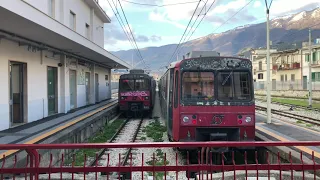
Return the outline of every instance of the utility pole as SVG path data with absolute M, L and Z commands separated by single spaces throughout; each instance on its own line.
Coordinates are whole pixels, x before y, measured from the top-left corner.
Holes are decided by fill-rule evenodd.
M 266 51 L 267 57 L 267 90 L 266 88 L 267 92 L 267 122 L 268 124 L 271 123 L 271 100 L 270 83 L 270 37 L 269 30 L 270 32 L 269 25 L 269 9 L 267 5 L 266 9 L 267 23 L 266 21 L 267 35 L 267 53 Z
M 308 83 L 309 87 L 308 85 L 309 93 L 309 108 L 313 107 L 312 106 L 312 75 L 311 64 L 313 60 L 312 52 L 311 33 L 311 28 L 309 28 L 309 65 L 308 63 L 309 67 L 309 78 Z

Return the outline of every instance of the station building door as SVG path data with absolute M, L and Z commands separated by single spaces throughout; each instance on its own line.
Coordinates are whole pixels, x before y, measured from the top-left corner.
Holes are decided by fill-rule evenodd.
M 76 71 L 74 70 L 69 70 L 69 83 L 70 99 L 70 109 L 73 109 L 77 107 L 76 105 L 77 101 L 76 80 Z
M 28 103 L 27 98 L 27 65 L 26 63 L 14 62 L 10 62 L 9 65 L 9 69 L 10 85 L 9 89 L 10 93 L 10 99 L 9 103 L 10 107 L 10 127 L 24 123 L 27 123 L 27 107 Z
M 49 116 L 57 113 L 57 81 L 57 68 L 55 67 L 47 67 L 47 83 L 48 107 L 48 114 Z
M 95 75 L 95 96 L 96 102 L 99 102 L 99 77 L 97 73 Z
M 86 96 L 86 104 L 88 105 L 90 102 L 90 74 L 91 73 L 87 72 L 85 74 L 85 82 Z

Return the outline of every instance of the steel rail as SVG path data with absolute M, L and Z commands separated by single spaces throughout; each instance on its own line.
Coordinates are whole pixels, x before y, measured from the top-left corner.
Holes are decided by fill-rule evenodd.
M 129 122 L 130 118 L 127 118 L 121 125 L 119 129 L 117 131 L 110 139 L 107 143 L 112 143 L 116 138 L 128 122 Z M 101 158 L 105 152 L 106 150 L 107 152 L 108 148 L 105 148 L 103 149 L 99 152 L 97 157 L 91 162 L 89 164 L 91 167 L 96 166 L 99 159 L 101 159 Z
M 320 120 L 318 119 L 309 117 L 296 114 L 291 113 L 278 110 L 272 109 L 271 111 L 272 113 L 286 117 L 295 119 L 303 121 L 311 124 L 320 126 Z M 268 108 L 261 106 L 257 106 L 256 104 L 256 109 L 259 110 L 266 111 L 267 109 Z
M 132 148 L 131 146 L 127 151 L 122 162 L 121 161 L 121 166 L 125 166 L 126 165 L 130 155 L 131 155 L 131 159 L 130 157 L 131 161 L 130 163 L 132 163 L 132 156 L 131 154 Z M 142 124 L 143 120 L 143 116 L 142 116 L 138 125 L 137 130 L 136 128 L 135 133 L 131 141 L 133 143 L 134 143 L 136 139 Z M 125 178 L 126 176 L 130 176 L 130 180 L 131 178 L 131 173 L 129 172 L 127 173 L 123 173 L 122 177 Z M 119 175 L 120 177 L 120 174 Z

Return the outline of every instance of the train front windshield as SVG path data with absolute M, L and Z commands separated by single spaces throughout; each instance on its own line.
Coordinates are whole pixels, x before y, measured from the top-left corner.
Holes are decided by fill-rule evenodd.
M 181 96 L 183 101 L 210 101 L 218 99 L 220 101 L 250 101 L 252 98 L 252 85 L 249 72 L 244 71 L 244 72 L 225 71 L 221 72 L 217 72 L 215 77 L 215 72 L 183 72 L 182 77 L 182 91 Z M 215 97 L 215 90 L 216 92 L 217 97 Z
M 207 100 L 214 99 L 214 73 L 212 72 L 184 72 L 182 76 L 182 99 L 187 101 L 190 100 Z
M 218 100 L 223 101 L 250 101 L 252 98 L 252 83 L 251 81 L 249 72 L 245 71 L 241 72 L 228 71 L 226 72 L 218 72 Z
M 120 85 L 120 89 L 122 92 L 127 91 L 139 91 L 148 90 L 149 86 L 149 82 L 148 79 L 128 79 L 130 80 L 126 79 L 122 79 Z

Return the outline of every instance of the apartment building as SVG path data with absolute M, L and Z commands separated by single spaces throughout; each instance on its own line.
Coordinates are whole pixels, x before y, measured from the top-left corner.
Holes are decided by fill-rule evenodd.
M 271 50 L 270 57 L 270 69 L 271 75 L 270 79 L 272 82 L 272 90 L 287 90 L 291 89 L 302 90 L 308 90 L 309 68 L 309 60 L 311 59 L 308 44 L 304 43 L 304 46 L 300 49 L 275 50 Z M 253 67 L 255 86 L 256 89 L 264 89 L 267 80 L 266 75 L 266 60 L 265 49 L 252 50 L 252 57 Z M 312 87 L 316 90 L 320 90 L 320 44 L 315 42 L 312 46 L 312 60 L 311 64 L 312 76 Z
M 0 130 L 41 119 L 59 113 L 66 113 L 73 109 L 105 100 L 111 98 L 110 77 L 112 68 L 129 68 L 128 64 L 104 49 L 104 28 L 106 23 L 110 23 L 110 19 L 100 6 L 96 0 L 6 0 L 0 2 L 0 55 L 0 97 Z

